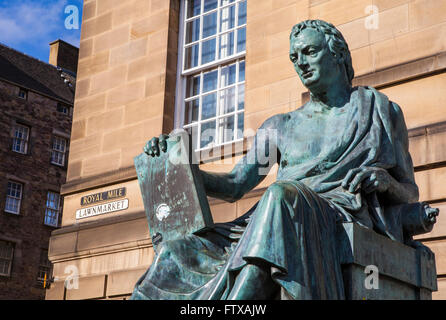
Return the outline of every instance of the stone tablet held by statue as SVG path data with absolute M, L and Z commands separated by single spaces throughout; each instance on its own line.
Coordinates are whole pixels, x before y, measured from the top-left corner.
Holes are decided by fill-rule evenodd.
M 192 161 L 193 155 L 189 147 L 189 137 L 186 131 L 180 130 L 172 133 L 166 141 L 168 152 L 163 153 L 158 157 L 151 157 L 144 153 L 137 156 L 134 160 L 151 236 L 155 251 L 160 243 L 170 240 L 174 240 L 189 234 L 194 234 L 213 226 L 213 222 L 209 206 L 196 162 Z

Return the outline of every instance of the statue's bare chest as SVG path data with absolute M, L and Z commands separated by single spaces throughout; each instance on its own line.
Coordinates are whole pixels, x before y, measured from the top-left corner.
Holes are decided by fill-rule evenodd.
M 311 112 L 304 112 L 298 113 L 299 109 L 295 114 L 291 113 L 279 135 L 278 142 L 278 148 L 281 155 L 281 167 L 286 166 L 298 165 L 311 159 L 327 157 L 331 152 L 335 151 L 337 145 L 339 144 L 348 125 L 348 112 Z

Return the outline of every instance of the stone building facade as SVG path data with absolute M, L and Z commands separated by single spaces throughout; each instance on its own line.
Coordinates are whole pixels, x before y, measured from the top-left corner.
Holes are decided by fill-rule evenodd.
M 446 191 L 442 183 L 446 173 L 444 145 L 446 134 L 446 118 L 443 107 L 446 96 L 446 2 L 434 0 L 248 0 L 205 0 L 201 1 L 183 0 L 85 0 L 80 49 L 77 87 L 67 182 L 61 189 L 65 198 L 62 228 L 52 233 L 49 256 L 54 265 L 55 281 L 47 292 L 46 299 L 125 299 L 130 295 L 136 281 L 149 266 L 154 256 L 133 162 L 148 139 L 176 128 L 184 127 L 245 129 L 245 138 L 248 130 L 256 130 L 269 116 L 293 110 L 308 100 L 308 93 L 299 80 L 289 59 L 289 34 L 293 24 L 308 19 L 321 19 L 335 24 L 345 36 L 351 50 L 355 74 L 354 85 L 368 85 L 379 89 L 402 107 L 409 131 L 411 153 L 415 168 L 416 181 L 420 188 L 420 200 L 428 202 L 444 211 L 446 207 Z M 218 130 L 212 143 L 199 137 L 204 170 L 229 171 L 246 150 L 247 140 L 235 133 L 229 139 Z M 275 178 L 274 169 L 260 185 L 238 202 L 232 204 L 210 198 L 211 209 L 215 222 L 229 221 L 247 211 L 260 197 L 265 189 Z M 436 253 L 439 292 L 434 293 L 434 299 L 446 298 L 446 220 L 441 214 L 437 224 L 432 232 L 419 238 Z M 120 211 L 80 218 L 75 213 L 90 206 L 82 205 L 82 197 L 124 188 L 126 194 L 119 199 L 128 201 L 128 207 Z M 207 92 L 217 92 L 220 96 L 216 103 Z M 226 78 L 227 72 L 235 74 L 233 80 Z M 220 80 L 212 82 L 213 71 Z M 220 160 L 222 154 L 230 155 L 229 159 Z M 69 280 L 70 286 L 64 286 L 64 280 Z
M 74 96 L 74 77 L 72 71 L 60 69 L 0 44 L 0 196 L 0 299 L 45 299 L 44 281 L 51 276 L 51 265 L 48 259 L 48 245 L 51 232 L 60 225 L 62 210 L 62 202 L 60 198 L 60 188 L 66 179 L 68 152 L 72 120 L 72 112 Z M 74 48 L 70 51 L 75 55 L 78 48 Z

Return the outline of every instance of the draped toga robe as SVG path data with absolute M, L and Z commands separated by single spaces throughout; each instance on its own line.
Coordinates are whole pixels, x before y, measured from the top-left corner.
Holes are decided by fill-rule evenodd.
M 150 268 L 144 273 L 135 286 L 132 299 L 226 299 L 233 288 L 238 272 L 248 263 L 257 261 L 268 267 L 272 278 L 281 290 L 275 298 L 288 299 L 344 299 L 344 289 L 336 239 L 336 225 L 345 221 L 352 221 L 373 229 L 396 240 L 402 241 L 399 220 L 386 213 L 379 194 L 366 195 L 361 192 L 351 193 L 340 186 L 350 168 L 377 167 L 385 169 L 399 182 L 414 184 L 413 167 L 408 150 L 407 131 L 401 109 L 384 95 L 369 87 L 358 87 L 353 89 L 350 101 L 345 107 L 347 124 L 338 130 L 334 142 L 321 147 L 325 151 L 311 157 L 293 158 L 293 165 L 279 168 L 276 182 L 269 186 L 259 201 L 244 215 L 231 222 L 216 224 L 212 230 L 200 235 L 191 234 L 183 238 L 162 244 Z M 312 141 L 303 140 L 294 146 L 299 150 Z M 307 104 L 295 111 L 298 117 L 308 108 Z

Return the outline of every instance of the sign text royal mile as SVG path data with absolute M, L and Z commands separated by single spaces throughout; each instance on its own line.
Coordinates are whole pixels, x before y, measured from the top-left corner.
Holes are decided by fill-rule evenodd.
M 91 204 L 114 199 L 124 197 L 126 194 L 126 189 L 127 188 L 123 187 L 121 188 L 115 189 L 103 192 L 85 196 L 81 198 L 81 206 L 89 205 Z

